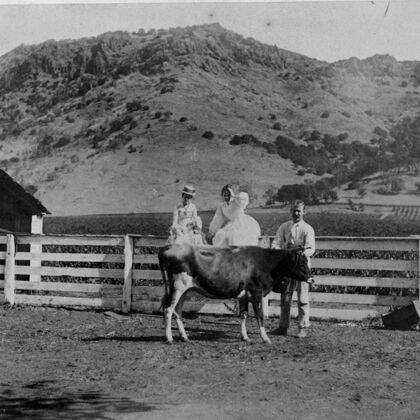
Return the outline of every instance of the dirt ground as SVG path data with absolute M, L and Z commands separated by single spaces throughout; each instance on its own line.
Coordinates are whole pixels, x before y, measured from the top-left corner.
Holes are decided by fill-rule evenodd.
M 123 420 L 140 419 L 151 420 L 168 419 L 323 419 L 415 419 L 420 411 L 420 333 L 416 331 L 386 331 L 377 323 L 338 323 L 313 321 L 309 337 L 300 340 L 293 337 L 274 337 L 272 345 L 263 344 L 259 337 L 255 320 L 251 318 L 248 324 L 252 345 L 244 344 L 239 337 L 239 319 L 235 317 L 187 316 L 185 323 L 193 344 L 185 344 L 178 341 L 172 346 L 165 344 L 162 317 L 144 314 L 133 314 L 120 321 L 101 312 L 46 308 L 14 307 L 3 305 L 0 309 L 0 419 L 119 419 Z M 275 328 L 277 321 L 270 318 L 267 329 Z M 291 333 L 297 332 L 293 323 Z

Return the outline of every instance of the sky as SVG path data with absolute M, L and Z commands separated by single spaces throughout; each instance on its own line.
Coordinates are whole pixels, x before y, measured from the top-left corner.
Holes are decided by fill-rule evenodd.
M 145 30 L 205 24 L 218 22 L 225 28 L 265 43 L 321 60 L 331 62 L 352 57 L 364 58 L 377 54 L 390 54 L 398 60 L 420 60 L 420 0 L 301 1 L 251 2 L 207 2 L 197 1 L 180 3 L 176 1 L 147 3 L 143 1 L 120 3 L 101 3 L 73 0 L 72 4 L 43 0 L 41 5 L 29 0 L 14 1 L 0 0 L 0 56 L 21 44 L 36 44 L 51 39 L 75 39 L 88 36 L 95 36 L 108 31 L 120 30 L 135 31 L 141 28 Z

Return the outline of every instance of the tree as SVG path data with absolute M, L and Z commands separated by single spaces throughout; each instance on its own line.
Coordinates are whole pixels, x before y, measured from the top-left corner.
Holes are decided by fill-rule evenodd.
M 271 185 L 265 192 L 262 197 L 264 200 L 265 198 L 265 204 L 268 205 L 272 205 L 276 201 L 277 191 L 277 187 L 276 187 L 273 185 Z
M 394 177 L 391 179 L 391 183 L 390 187 L 392 192 L 395 193 L 401 192 L 405 187 L 404 181 L 400 178 Z
M 365 187 L 361 185 L 357 188 L 357 191 L 360 197 L 364 197 L 366 195 L 367 191 L 366 187 Z
M 420 85 L 420 63 L 414 67 L 413 74 L 414 81 L 415 85 Z

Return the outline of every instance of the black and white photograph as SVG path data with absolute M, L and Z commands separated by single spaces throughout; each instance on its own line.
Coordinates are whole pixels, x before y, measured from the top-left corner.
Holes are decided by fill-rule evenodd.
M 0 419 L 9 420 L 337 420 L 416 419 L 420 413 L 420 148 L 420 4 L 419 0 L 227 1 L 14 1 L 0 0 L 0 364 Z

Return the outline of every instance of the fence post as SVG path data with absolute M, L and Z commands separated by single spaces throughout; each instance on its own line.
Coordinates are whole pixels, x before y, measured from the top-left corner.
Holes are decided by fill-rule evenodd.
M 420 234 L 417 238 L 418 240 L 417 253 L 418 259 L 417 263 L 418 263 L 417 271 L 418 287 L 418 293 L 419 303 L 420 301 Z
M 33 215 L 31 223 L 31 235 L 36 234 L 38 235 L 43 233 L 43 215 Z M 40 243 L 31 242 L 30 247 L 30 254 L 38 254 L 42 253 L 42 244 Z M 31 258 L 30 263 L 30 267 L 41 267 L 41 259 L 35 258 Z M 30 274 L 29 279 L 30 282 L 41 282 L 41 274 Z
M 124 280 L 122 302 L 122 312 L 126 313 L 130 312 L 131 308 L 132 298 L 132 289 L 133 267 L 134 241 L 130 235 L 125 235 L 124 252 Z
M 15 291 L 15 240 L 14 235 L 8 233 L 6 245 L 7 244 L 5 264 L 5 272 L 4 276 L 5 280 L 4 290 L 4 294 L 6 302 L 10 303 L 10 305 L 14 305 Z

